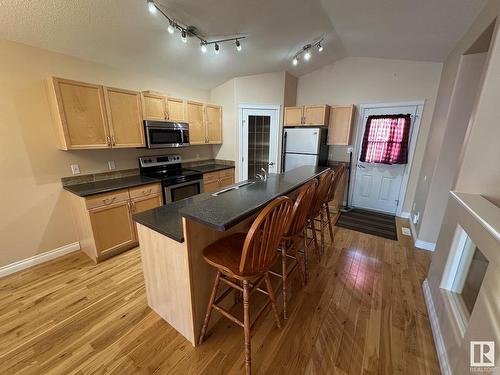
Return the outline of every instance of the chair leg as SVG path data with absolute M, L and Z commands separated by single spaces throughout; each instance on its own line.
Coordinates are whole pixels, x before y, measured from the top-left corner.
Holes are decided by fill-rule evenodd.
M 282 286 L 283 308 L 283 313 L 284 319 L 287 319 L 287 253 L 288 241 L 287 241 L 283 244 L 282 255 Z
M 210 298 L 208 305 L 206 314 L 202 328 L 199 338 L 198 343 L 200 345 L 203 343 L 207 328 L 210 320 L 211 314 L 213 308 L 213 304 L 215 300 L 217 291 L 220 281 L 220 275 L 221 275 L 220 271 L 217 271 L 217 272 Z
M 331 217 L 330 209 L 328 203 L 327 203 L 325 207 L 325 210 L 328 224 L 329 228 L 330 238 L 332 245 L 333 243 L 334 236 L 333 232 L 333 228 L 332 224 Z
M 314 219 L 311 219 L 310 223 L 313 237 L 314 243 L 315 248 L 318 259 L 318 261 L 319 261 L 321 257 L 319 244 L 318 243 L 317 235 L 315 226 Z
M 269 298 L 270 298 L 273 311 L 275 316 L 276 324 L 278 328 L 281 328 L 281 325 L 277 308 L 276 300 L 270 279 L 268 273 L 266 273 L 264 277 L 265 279 L 266 287 L 269 294 Z
M 304 284 L 307 284 L 308 280 L 307 260 L 308 255 L 307 236 L 307 224 L 304 228 L 304 251 L 303 255 L 304 259 L 303 258 L 304 264 Z
M 247 280 L 243 280 L 243 296 L 244 318 L 244 323 L 245 353 L 245 366 L 247 375 L 251 375 L 251 343 L 250 324 L 251 326 L 249 315 L 249 284 Z
M 300 259 L 300 257 L 302 254 L 299 249 L 299 243 L 298 243 L 301 239 L 301 238 L 300 234 L 292 239 L 293 243 L 293 247 L 294 253 L 299 271 L 302 283 L 302 286 L 305 286 L 305 272 L 303 264 Z
M 323 209 L 321 209 L 320 212 L 320 230 L 321 248 L 321 255 L 323 256 L 325 252 L 325 244 L 324 225 L 324 216 Z

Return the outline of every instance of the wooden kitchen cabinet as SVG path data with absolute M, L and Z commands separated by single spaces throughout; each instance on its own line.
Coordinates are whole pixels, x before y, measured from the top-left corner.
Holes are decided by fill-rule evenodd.
M 144 120 L 163 121 L 166 119 L 167 109 L 166 104 L 166 96 L 160 93 L 150 92 L 152 91 L 147 91 L 142 93 L 143 99 L 143 116 Z
M 213 172 L 203 174 L 204 188 L 204 192 L 209 192 L 216 191 L 224 187 L 234 184 L 234 168 L 230 168 L 224 170 Z
M 220 106 L 207 104 L 205 107 L 206 115 L 206 131 L 207 143 L 212 144 L 222 144 L 222 107 Z
M 303 106 L 285 107 L 284 114 L 284 126 L 324 126 L 328 124 L 330 111 L 330 106 L 326 105 L 309 105 Z
M 105 87 L 104 91 L 106 103 L 107 114 L 111 140 L 111 146 L 115 148 L 132 147 L 140 147 L 145 146 L 145 142 L 142 111 L 141 93 L 135 91 L 113 88 Z
M 186 122 L 185 105 L 186 104 L 184 100 L 171 97 L 167 97 L 166 101 L 167 111 L 167 118 L 169 121 L 180 122 Z
M 350 145 L 351 140 L 352 122 L 354 114 L 355 108 L 353 104 L 348 106 L 336 106 L 332 107 L 330 115 L 329 127 L 328 134 L 328 145 Z
M 79 238 L 81 250 L 96 262 L 101 261 L 138 245 L 135 225 L 132 219 L 133 214 L 161 206 L 162 202 L 161 187 L 160 183 L 151 184 L 94 195 L 87 197 L 80 197 L 68 192 Z
M 109 134 L 106 113 L 103 86 L 80 82 L 53 77 L 49 79 L 49 97 L 54 119 L 59 137 L 59 147 L 64 150 L 109 148 Z
M 189 124 L 189 128 L 190 144 L 192 145 L 203 144 L 207 143 L 206 135 L 205 116 L 204 105 L 205 104 L 191 101 L 187 101 L 187 107 L 186 109 L 187 119 L 186 119 Z

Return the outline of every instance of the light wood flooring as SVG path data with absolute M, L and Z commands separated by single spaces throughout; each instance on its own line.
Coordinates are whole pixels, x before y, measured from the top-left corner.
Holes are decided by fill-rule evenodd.
M 224 319 L 214 326 L 204 344 L 197 349 L 147 307 L 139 250 L 135 249 L 95 266 L 84 254 L 75 253 L 25 271 L 0 279 L 0 373 L 50 374 L 244 374 L 243 333 L 241 328 Z M 304 289 L 294 281 L 289 308 L 290 316 L 281 330 L 277 329 L 270 313 L 257 324 L 252 343 L 252 359 L 255 374 L 440 374 L 421 286 L 430 262 L 430 253 L 413 249 L 410 238 L 401 235 L 399 221 L 397 242 L 336 227 L 334 246 L 330 246 L 321 262 L 313 266 L 310 281 Z

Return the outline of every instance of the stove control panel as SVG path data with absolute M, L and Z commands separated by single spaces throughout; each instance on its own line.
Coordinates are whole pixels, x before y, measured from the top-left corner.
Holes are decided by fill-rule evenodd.
M 149 167 L 167 165 L 178 164 L 182 163 L 182 159 L 180 155 L 156 155 L 154 156 L 147 156 L 139 157 L 139 163 L 141 167 Z

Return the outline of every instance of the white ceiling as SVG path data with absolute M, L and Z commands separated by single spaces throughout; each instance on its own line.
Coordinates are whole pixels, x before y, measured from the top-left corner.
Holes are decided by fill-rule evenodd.
M 156 75 L 204 89 L 211 88 L 233 77 L 282 70 L 287 70 L 299 76 L 346 56 L 368 56 L 419 60 L 442 61 L 470 25 L 487 0 L 250 0 L 159 0 L 168 9 L 168 13 L 184 24 L 195 25 L 208 39 L 242 33 L 249 37 L 242 41 L 243 51 L 238 53 L 232 45 L 221 45 L 221 54 L 217 56 L 212 53 L 201 54 L 197 40 L 189 39 L 187 45 L 182 44 L 179 36 L 172 36 L 166 31 L 167 22 L 158 14 L 152 15 L 148 12 L 145 0 L 0 0 L 0 37 L 118 67 Z M 294 67 L 289 63 L 296 51 L 303 45 L 325 35 L 325 51 L 314 54 L 309 62 Z

